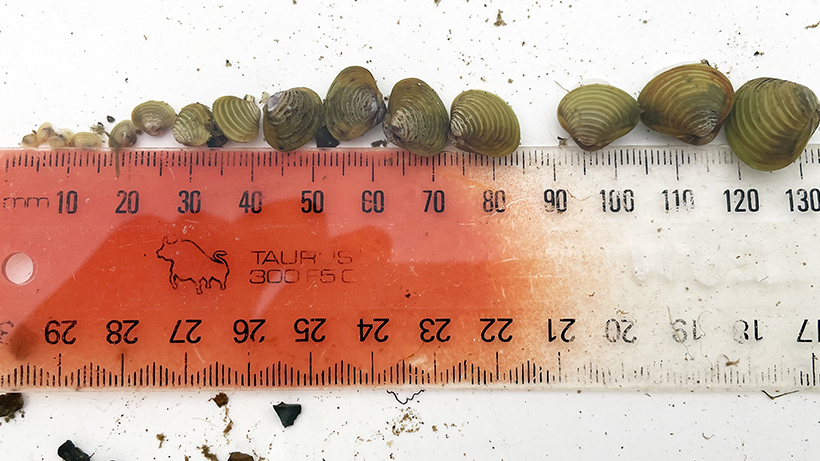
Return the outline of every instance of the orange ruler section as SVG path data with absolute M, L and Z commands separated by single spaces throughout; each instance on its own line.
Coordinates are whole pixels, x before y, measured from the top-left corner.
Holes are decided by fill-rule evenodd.
M 121 175 L 116 177 L 111 152 L 7 150 L 0 153 L 0 258 L 5 259 L 0 286 L 0 388 L 440 386 L 587 387 L 672 387 L 715 388 L 775 384 L 815 387 L 814 346 L 820 338 L 820 315 L 777 306 L 814 302 L 816 238 L 788 239 L 790 221 L 815 226 L 820 194 L 804 177 L 816 169 L 813 153 L 773 181 L 740 166 L 726 150 L 622 149 L 593 154 L 562 148 L 532 148 L 500 160 L 454 152 L 424 159 L 396 149 L 336 149 L 284 153 L 262 150 L 137 150 L 120 152 Z

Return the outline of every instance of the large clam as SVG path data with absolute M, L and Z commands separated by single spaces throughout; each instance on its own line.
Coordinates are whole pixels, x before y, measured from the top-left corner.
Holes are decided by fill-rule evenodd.
M 625 92 L 610 85 L 598 84 L 592 84 L 579 87 L 565 95 L 559 104 L 557 114 L 559 122 L 581 148 L 588 151 L 594 151 L 602 148 L 631 131 L 639 123 L 640 113 L 640 108 L 634 98 Z
M 482 90 L 468 90 L 458 95 L 452 103 L 450 113 L 450 136 L 455 146 L 463 150 L 495 157 L 503 157 L 513 152 L 520 145 L 520 129 L 517 117 L 511 107 L 502 99 L 496 95 Z
M 310 140 L 323 122 L 323 104 L 319 95 L 312 90 L 302 87 L 298 87 L 276 93 L 269 97 L 264 105 L 263 124 L 263 133 L 266 141 L 274 148 L 281 151 L 291 151 L 299 148 Z
M 820 105 L 814 92 L 805 86 L 789 81 L 773 78 L 757 78 L 746 83 L 737 90 L 734 109 L 726 121 L 726 137 L 734 153 L 742 160 L 753 168 L 766 171 L 777 170 L 790 164 L 800 155 L 820 122 Z
M 331 84 L 324 102 L 324 112 L 326 127 L 331 136 L 340 141 L 348 141 L 359 137 L 382 121 L 386 109 L 383 98 L 371 73 L 365 68 L 358 66 L 352 66 L 341 71 Z
M 666 71 L 652 79 L 641 92 L 637 100 L 642 111 L 641 120 L 651 129 L 677 138 L 692 145 L 703 145 L 713 140 L 721 128 L 732 107 L 734 94 L 731 83 L 725 75 L 705 62 L 696 64 L 682 65 Z
M 383 121 L 383 131 L 389 141 L 418 155 L 427 156 L 432 156 L 441 152 L 446 145 L 449 126 L 449 118 L 446 107 L 433 89 L 423 81 L 415 78 L 409 78 L 400 81 L 394 85 L 389 100 L 388 108 Z

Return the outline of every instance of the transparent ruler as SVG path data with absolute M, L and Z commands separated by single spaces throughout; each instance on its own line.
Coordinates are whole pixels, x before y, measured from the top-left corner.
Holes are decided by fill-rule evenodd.
M 0 152 L 0 261 L 0 388 L 399 387 L 457 387 L 655 389 L 816 388 L 820 314 L 817 307 L 820 288 L 820 150 L 811 145 L 794 165 L 773 173 L 756 172 L 739 162 L 725 146 L 689 147 L 620 147 L 589 154 L 570 147 L 523 148 L 502 160 L 455 152 L 424 159 L 396 149 L 319 149 L 291 153 L 243 149 L 122 151 L 119 178 L 110 152 L 7 150 Z

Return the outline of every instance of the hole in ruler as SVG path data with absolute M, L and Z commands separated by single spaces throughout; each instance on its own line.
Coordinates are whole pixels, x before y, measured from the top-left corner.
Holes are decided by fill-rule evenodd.
M 32 278 L 34 270 L 34 263 L 30 256 L 22 252 L 18 252 L 7 257 L 3 264 L 3 274 L 7 280 L 15 284 L 20 285 L 27 283 Z

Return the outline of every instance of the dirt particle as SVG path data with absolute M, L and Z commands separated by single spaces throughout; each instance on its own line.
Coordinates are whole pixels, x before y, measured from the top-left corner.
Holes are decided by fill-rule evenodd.
M 494 26 L 498 27 L 507 25 L 505 21 L 502 19 L 502 15 L 503 11 L 499 9 L 497 13 L 496 21 L 494 22 Z
M 422 423 L 416 411 L 411 408 L 405 408 L 402 412 L 401 416 L 392 423 L 391 432 L 397 436 L 403 433 L 413 433 L 419 431 Z
M 57 453 L 59 457 L 65 461 L 90 461 L 90 456 L 80 449 L 74 445 L 74 444 L 71 440 L 67 440 L 58 448 Z
M 231 431 L 233 426 L 233 422 L 230 418 L 226 426 L 223 430 L 223 434 L 227 434 L 226 435 Z
M 805 29 L 813 29 L 818 27 L 819 25 L 820 27 L 820 21 L 816 22 L 816 23 L 805 26 Z
M 216 405 L 221 408 L 222 407 L 228 404 L 229 400 L 228 396 L 225 393 L 221 392 L 209 400 L 213 400 Z
M 166 437 L 164 433 L 161 433 L 156 435 L 156 438 L 159 442 L 158 448 L 162 448 L 162 446 L 166 439 Z
M 508 79 L 508 83 L 511 83 L 509 84 L 513 83 L 513 79 Z
M 7 422 L 15 417 L 15 413 L 23 408 L 24 403 L 23 398 L 21 393 L 8 393 L 0 395 L 0 417 L 5 417 Z
M 112 116 L 108 115 L 107 117 L 106 115 L 106 121 L 107 119 L 108 123 L 114 123 L 116 119 Z
M 566 146 L 567 144 L 567 138 L 565 138 L 558 136 L 560 137 L 557 137 L 559 146 Z
M 228 461 L 254 461 L 254 458 L 250 455 L 244 453 L 238 452 L 232 452 L 229 456 Z
M 288 404 L 281 402 L 278 404 L 273 406 L 273 407 L 284 427 L 288 427 L 292 426 L 299 415 L 300 415 L 302 408 L 300 404 Z
M 219 461 L 217 456 L 214 454 L 210 452 L 210 447 L 206 445 L 201 445 L 203 446 L 197 447 L 201 452 L 204 457 L 210 461 Z
M 388 143 L 386 140 L 378 140 L 371 143 L 371 147 L 386 147 Z
M 225 67 L 232 67 L 232 63 L 227 59 L 225 61 Z
M 761 56 L 765 54 L 765 52 L 755 51 L 754 56 Z

